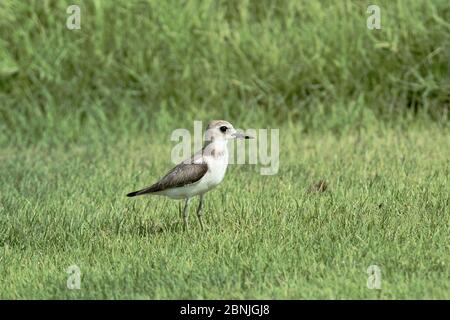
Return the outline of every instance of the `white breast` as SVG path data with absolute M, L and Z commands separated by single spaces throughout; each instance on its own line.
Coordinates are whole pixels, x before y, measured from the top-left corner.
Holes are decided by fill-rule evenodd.
M 203 156 L 202 160 L 208 165 L 208 170 L 205 174 L 200 180 L 193 184 L 178 188 L 167 190 L 161 194 L 177 199 L 191 197 L 205 193 L 217 186 L 223 180 L 228 164 L 228 152 L 225 144 L 224 148 L 218 148 L 213 152 L 209 154 Z
M 219 157 L 205 157 L 205 160 L 208 165 L 208 170 L 204 177 L 200 180 L 204 180 L 204 182 L 208 187 L 212 188 L 218 185 L 223 179 L 227 168 L 228 162 L 228 155 L 229 154 L 225 153 Z

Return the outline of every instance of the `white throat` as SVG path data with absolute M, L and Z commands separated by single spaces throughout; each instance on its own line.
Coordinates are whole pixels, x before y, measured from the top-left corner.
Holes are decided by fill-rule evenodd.
M 227 162 L 228 160 L 228 150 L 227 146 L 228 140 L 224 139 L 219 139 L 211 142 L 205 146 L 203 155 L 206 156 L 211 157 L 215 159 L 219 159 L 223 160 Z

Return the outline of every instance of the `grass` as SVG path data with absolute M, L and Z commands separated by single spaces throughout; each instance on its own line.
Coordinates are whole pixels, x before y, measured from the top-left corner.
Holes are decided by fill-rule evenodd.
M 66 29 L 67 8 L 73 1 L 32 0 L 28 1 L 1 0 L 0 13 L 0 298 L 365 298 L 450 298 L 449 272 L 449 192 L 450 12 L 447 0 L 379 0 L 382 30 L 367 30 L 367 3 L 360 1 L 157 1 L 81 1 L 81 30 Z M 260 176 L 258 166 L 231 166 L 221 187 L 206 196 L 206 232 L 200 232 L 191 207 L 192 231 L 183 232 L 178 202 L 160 198 L 127 199 L 124 194 L 155 181 L 170 167 L 171 133 L 176 128 L 192 128 L 192 120 L 227 119 L 239 128 L 280 128 L 280 170 L 275 176 Z M 66 289 L 66 269 L 75 263 L 82 270 L 81 290 Z M 376 264 L 381 268 L 382 290 L 368 290 L 366 268 Z M 308 192 L 321 179 L 329 185 L 325 192 Z
M 0 146 L 11 143 L 32 144 L 42 141 L 73 142 L 79 140 L 79 133 L 94 127 L 105 132 L 138 133 L 158 125 L 160 119 L 154 115 L 166 111 L 177 126 L 190 124 L 193 119 L 210 118 L 240 119 L 244 126 L 257 122 L 260 126 L 277 125 L 287 120 L 300 123 L 310 130 L 327 128 L 337 123 L 340 128 L 356 124 L 342 114 L 341 109 L 357 101 L 384 122 L 404 118 L 405 112 L 422 113 L 441 123 L 448 122 L 450 99 L 450 36 L 450 12 L 447 0 L 426 1 L 420 0 L 376 1 L 381 8 L 382 30 L 367 30 L 367 3 L 359 1 L 190 1 L 182 4 L 178 1 L 106 1 L 90 0 L 81 2 L 81 30 L 66 29 L 67 7 L 74 2 L 41 0 L 27 1 L 3 0 L 0 5 L 0 134 Z M 332 114 L 341 114 L 336 123 Z M 321 109 L 326 116 L 315 114 Z
M 170 144 L 163 145 L 147 139 L 125 140 L 112 145 L 83 144 L 64 148 L 31 148 L 17 150 L 13 147 L 2 152 L 1 180 L 0 243 L 1 247 L 0 298 L 203 298 L 362 298 L 367 299 L 390 298 L 450 298 L 449 273 L 448 157 L 449 141 L 441 129 L 429 128 L 404 131 L 389 129 L 339 137 L 333 134 L 303 135 L 298 129 L 283 127 L 281 133 L 280 172 L 272 177 L 259 175 L 257 166 L 231 166 L 222 185 L 207 195 L 205 216 L 207 231 L 201 232 L 191 208 L 191 230 L 187 233 L 182 230 L 179 202 L 157 197 L 130 199 L 123 196 L 129 191 L 154 181 L 170 166 Z M 368 265 L 378 265 L 382 272 L 382 290 L 369 290 L 366 285 Z M 66 268 L 74 264 L 81 268 L 81 290 L 68 290 Z M 308 193 L 309 185 L 324 178 L 329 186 L 324 193 Z

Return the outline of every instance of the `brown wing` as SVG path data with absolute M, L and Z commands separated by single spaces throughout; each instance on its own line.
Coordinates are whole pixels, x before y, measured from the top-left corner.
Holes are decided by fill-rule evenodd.
M 138 191 L 127 194 L 128 197 L 131 197 L 144 194 L 157 192 L 173 188 L 180 187 L 194 183 L 200 180 L 204 176 L 208 169 L 207 164 L 203 163 L 198 164 L 188 163 L 183 162 L 175 167 L 170 171 L 159 181 L 151 186 Z

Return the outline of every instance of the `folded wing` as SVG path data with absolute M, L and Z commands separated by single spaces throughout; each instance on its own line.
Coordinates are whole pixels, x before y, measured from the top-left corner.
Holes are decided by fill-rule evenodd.
M 158 192 L 173 188 L 182 187 L 194 183 L 198 181 L 207 173 L 208 167 L 206 163 L 187 163 L 183 162 L 178 165 L 171 170 L 160 180 L 154 184 L 146 188 L 127 194 L 128 197 L 131 197 L 145 194 Z

